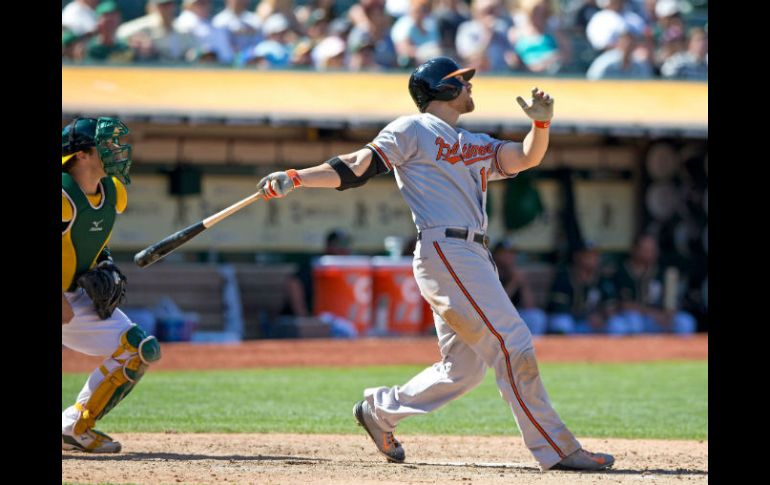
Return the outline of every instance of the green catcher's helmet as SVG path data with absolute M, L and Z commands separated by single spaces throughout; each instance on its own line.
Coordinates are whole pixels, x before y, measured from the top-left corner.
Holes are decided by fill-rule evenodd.
M 101 117 L 97 118 L 76 118 L 62 130 L 62 167 L 73 157 L 76 152 L 96 147 L 100 159 L 107 174 L 116 177 L 125 184 L 130 184 L 130 179 L 128 174 L 131 164 L 132 149 L 130 144 L 120 144 L 120 137 L 128 134 L 129 130 L 126 125 L 116 118 Z

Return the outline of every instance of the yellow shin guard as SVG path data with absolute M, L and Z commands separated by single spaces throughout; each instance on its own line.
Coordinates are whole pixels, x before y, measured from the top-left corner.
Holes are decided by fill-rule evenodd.
M 99 368 L 104 378 L 89 397 L 86 404 L 76 403 L 75 407 L 82 413 L 74 426 L 74 433 L 80 434 L 93 427 L 96 421 L 105 415 L 130 393 L 133 388 L 143 375 L 150 363 L 160 360 L 160 346 L 155 336 L 149 336 L 139 327 L 134 325 L 121 336 L 121 342 L 118 348 Z

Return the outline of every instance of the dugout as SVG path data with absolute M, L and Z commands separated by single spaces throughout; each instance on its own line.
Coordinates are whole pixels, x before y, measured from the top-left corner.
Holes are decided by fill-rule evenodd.
M 129 125 L 134 152 L 130 206 L 113 232 L 111 245 L 118 258 L 129 259 L 137 250 L 250 194 L 260 177 L 276 169 L 305 167 L 364 146 L 390 120 L 416 111 L 406 88 L 408 73 L 355 73 L 233 70 L 225 69 L 62 66 L 62 124 L 77 116 L 117 115 Z M 707 252 L 708 83 L 668 81 L 587 81 L 583 79 L 477 75 L 473 80 L 476 111 L 461 118 L 461 126 L 520 141 L 530 126 L 514 99 L 538 85 L 556 98 L 556 115 L 551 131 L 551 146 L 542 165 L 525 180 L 490 184 L 490 237 L 494 241 L 511 236 L 528 262 L 555 263 L 564 253 L 576 227 L 613 257 L 625 254 L 635 233 L 647 228 L 659 233 L 664 256 L 685 268 Z M 383 255 L 385 236 L 414 237 L 410 213 L 389 175 L 371 181 L 364 189 L 340 193 L 318 189 L 303 190 L 278 203 L 259 202 L 224 221 L 168 257 L 171 262 L 303 262 L 322 251 L 325 234 L 332 228 L 343 227 L 352 235 L 354 252 Z M 520 207 L 527 187 L 534 187 L 540 209 L 533 220 L 517 219 L 508 207 Z M 565 214 L 573 214 L 571 222 L 564 223 Z

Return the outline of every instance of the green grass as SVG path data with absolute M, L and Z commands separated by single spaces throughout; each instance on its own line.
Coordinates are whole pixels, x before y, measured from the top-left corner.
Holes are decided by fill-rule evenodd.
M 415 365 L 354 368 L 291 368 L 227 371 L 149 371 L 134 391 L 99 423 L 99 428 L 109 432 L 284 432 L 307 433 L 358 433 L 351 411 L 365 387 L 402 384 L 423 368 Z M 580 437 L 655 438 L 664 439 L 708 439 L 708 370 L 706 361 L 621 364 L 540 364 L 543 380 L 553 405 L 573 433 Z M 399 434 L 423 434 L 490 435 L 519 434 L 510 410 L 500 397 L 491 369 L 482 384 L 471 392 L 426 416 L 412 417 L 399 424 Z M 62 409 L 71 404 L 87 376 L 83 374 L 63 374 Z

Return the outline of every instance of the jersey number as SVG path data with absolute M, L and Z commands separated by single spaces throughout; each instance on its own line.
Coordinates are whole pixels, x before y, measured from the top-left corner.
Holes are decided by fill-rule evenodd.
M 482 167 L 480 170 L 482 192 L 486 192 L 487 182 L 487 178 L 488 174 L 491 169 L 487 170 L 486 168 Z

